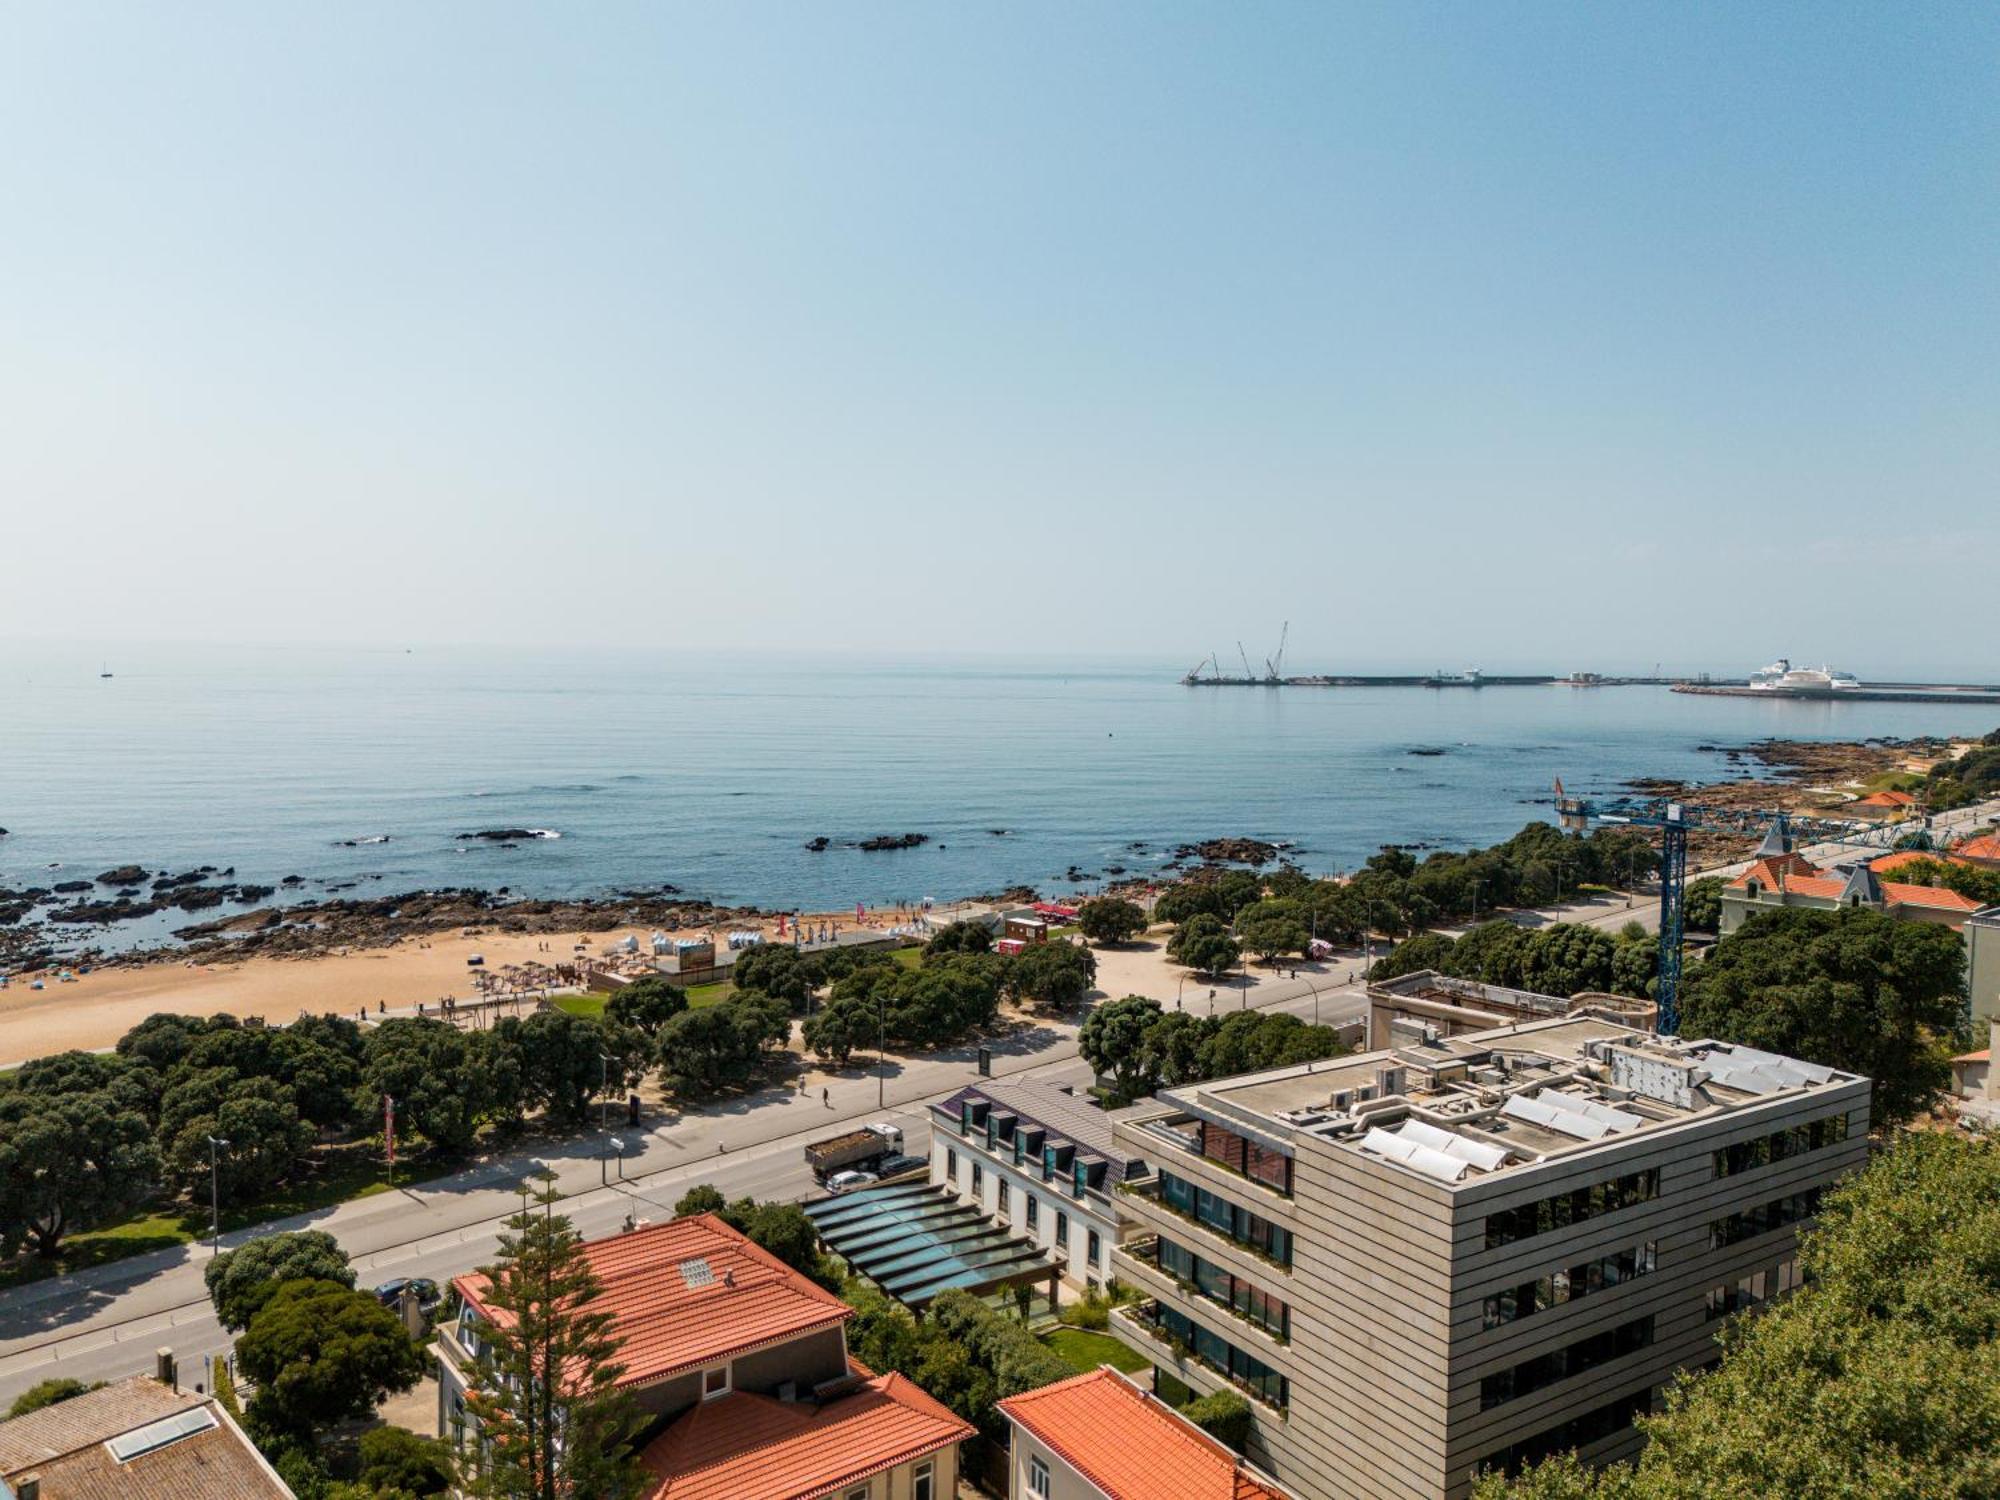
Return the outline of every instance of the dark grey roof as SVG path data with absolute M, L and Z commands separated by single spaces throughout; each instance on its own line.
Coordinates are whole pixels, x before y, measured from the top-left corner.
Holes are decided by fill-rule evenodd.
M 1882 885 L 1874 870 L 1864 861 L 1848 867 L 1846 882 L 1840 898 L 1843 905 L 1857 898 L 1864 904 L 1881 905 L 1884 899 Z
M 994 1079 L 969 1085 L 934 1107 L 956 1120 L 963 1100 L 984 1100 L 995 1110 L 1015 1114 L 1022 1128 L 1041 1127 L 1050 1138 L 1059 1138 L 1075 1145 L 1082 1154 L 1110 1162 L 1114 1181 L 1126 1178 L 1136 1159 L 1115 1141 L 1113 1131 L 1115 1114 L 1098 1109 L 1091 1100 L 1059 1086 L 1034 1081 Z
M 1781 816 L 1773 820 L 1753 858 L 1760 859 L 1779 856 L 1792 852 L 1792 844 L 1787 820 Z

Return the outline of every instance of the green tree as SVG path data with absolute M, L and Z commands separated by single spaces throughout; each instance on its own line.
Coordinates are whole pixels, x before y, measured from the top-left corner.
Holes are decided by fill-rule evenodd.
M 1263 900 L 1247 906 L 1237 916 L 1237 930 L 1242 946 L 1268 963 L 1283 955 L 1304 953 L 1309 937 L 1305 913 L 1298 903 L 1288 900 Z
M 1526 989 L 1539 993 L 1565 998 L 1584 992 L 1610 991 L 1615 943 L 1611 935 L 1599 929 L 1575 923 L 1556 923 L 1532 933 L 1523 948 L 1523 975 Z
M 1367 978 L 1372 981 L 1381 981 L 1428 969 L 1443 972 L 1454 950 L 1454 939 L 1443 933 L 1423 932 L 1400 943 L 1385 957 L 1376 961 L 1368 971 Z
M 10 1252 L 27 1240 L 41 1257 L 54 1257 L 67 1233 L 110 1217 L 140 1201 L 159 1178 L 160 1160 L 147 1119 L 102 1092 L 45 1096 L 12 1091 L 0 1096 L 0 1249 Z
M 321 1131 L 347 1129 L 357 1118 L 355 1093 L 360 1083 L 365 1046 L 359 1026 L 348 1018 L 307 1015 L 273 1033 L 268 1051 L 273 1076 L 288 1089 L 301 1117 Z
M 469 1148 L 494 1100 L 493 1071 L 470 1035 L 445 1022 L 428 1017 L 389 1019 L 368 1034 L 362 1098 L 357 1101 L 367 1115 L 380 1116 L 383 1096 L 393 1096 L 400 1128 L 417 1132 L 442 1151 L 455 1153 Z
M 1079 1053 L 1097 1076 L 1112 1078 L 1114 1091 L 1122 1103 L 1153 1093 L 1160 1080 L 1149 1070 L 1153 1060 L 1145 1053 L 1148 1032 L 1162 1017 L 1162 1006 L 1151 998 L 1133 995 L 1095 1007 L 1084 1020 L 1078 1034 Z
M 806 1009 L 812 992 L 824 981 L 823 969 L 815 958 L 787 945 L 761 944 L 743 951 L 732 968 L 732 977 L 739 990 L 756 990 L 782 1001 L 794 1012 Z
M 1235 941 L 1231 939 L 1219 918 L 1205 914 L 1197 914 L 1181 925 L 1167 945 L 1168 956 L 1175 962 L 1202 974 L 1221 975 L 1236 963 L 1240 951 Z
M 1497 919 L 1480 923 L 1455 941 L 1440 971 L 1459 977 L 1508 988 L 1526 988 L 1526 953 L 1529 931 L 1509 920 Z
M 104 1382 L 85 1383 L 74 1379 L 59 1377 L 43 1380 L 27 1388 L 16 1397 L 7 1411 L 7 1420 L 17 1418 L 101 1388 Z
M 720 1003 L 679 1014 L 660 1029 L 655 1052 L 663 1085 L 683 1098 L 702 1098 L 750 1082 L 762 1068 L 769 1048 L 789 1035 L 790 1017 L 784 1003 L 753 993 L 734 995 Z
M 1889 872 L 1888 878 L 1899 883 L 1941 887 L 1984 904 L 2000 904 L 2000 871 L 1938 858 L 1924 858 L 1910 861 Z
M 1780 1303 L 1728 1327 L 1721 1364 L 1709 1374 L 1685 1378 L 1672 1390 L 1665 1414 L 1642 1421 L 1649 1440 L 1637 1461 L 1594 1475 L 1571 1460 L 1542 1464 L 1512 1483 L 1492 1475 L 1478 1486 L 1479 1500 L 1725 1500 L 1743 1496 L 1785 1496 L 1789 1500 L 1974 1500 L 2000 1493 L 2000 1235 L 2000 1144 L 1911 1131 L 1829 1197 L 1800 1251 L 1806 1285 Z
M 612 993 L 604 1013 L 615 1024 L 638 1031 L 648 1038 L 655 1038 L 662 1027 L 690 1007 L 685 991 L 673 985 L 662 975 L 655 974 L 642 977 Z
M 311 1443 L 319 1430 L 342 1422 L 368 1418 L 389 1394 L 410 1390 L 426 1372 L 422 1349 L 409 1337 L 396 1315 L 372 1296 L 331 1280 L 301 1280 L 281 1284 L 251 1320 L 236 1346 L 238 1366 L 257 1387 L 246 1413 L 260 1434 Z
M 940 955 L 956 953 L 982 954 L 991 951 L 993 944 L 993 933 L 984 923 L 960 920 L 949 923 L 931 936 L 924 946 L 925 959 Z
M 1830 911 L 1796 908 L 1755 913 L 1687 975 L 1680 996 L 1683 1035 L 1711 1036 L 1870 1076 L 1876 1080 L 1875 1112 L 1883 1120 L 1900 1122 L 1927 1108 L 1949 1081 L 1949 1057 L 1965 1012 L 1966 990 L 1964 951 L 1958 935 L 1944 926 L 1900 921 L 1864 907 Z
M 480 1426 L 483 1464 L 468 1486 L 471 1494 L 491 1500 L 622 1500 L 637 1495 L 647 1478 L 631 1447 L 639 1416 L 616 1384 L 622 1373 L 612 1315 L 595 1305 L 602 1292 L 569 1219 L 552 1211 L 553 1194 L 544 1193 L 539 1207 L 523 1207 L 501 1235 L 499 1259 L 481 1272 L 487 1284 L 481 1300 L 501 1314 L 483 1328 L 492 1363 L 466 1403 Z
M 1240 1454 L 1248 1442 L 1252 1414 L 1247 1401 L 1233 1391 L 1219 1391 L 1196 1399 L 1181 1408 L 1181 1415 Z
M 205 1285 L 222 1327 L 234 1333 L 245 1328 L 283 1284 L 301 1280 L 334 1282 L 352 1289 L 356 1279 L 347 1256 L 333 1236 L 321 1230 L 279 1232 L 256 1238 L 210 1259 L 204 1270 Z
M 1084 902 L 1079 909 L 1077 924 L 1084 937 L 1090 942 L 1101 946 L 1123 944 L 1146 931 L 1147 921 L 1145 910 L 1132 901 L 1111 897 L 1101 897 Z
M 720 1190 L 710 1184 L 704 1183 L 690 1187 L 675 1204 L 674 1215 L 677 1219 L 703 1214 L 722 1214 L 727 1206 L 727 1200 Z
M 376 1496 L 413 1497 L 418 1500 L 449 1494 L 457 1478 L 450 1445 L 441 1439 L 422 1436 L 403 1428 L 385 1425 L 362 1435 L 358 1447 L 360 1483 Z
M 867 1002 L 854 996 L 829 1001 L 803 1022 L 801 1032 L 804 1044 L 824 1061 L 839 1067 L 846 1066 L 854 1052 L 865 1045 L 873 1030 L 867 1025 Z
M 1030 946 L 1013 959 L 1007 970 L 1007 986 L 1016 998 L 1055 1009 L 1065 1009 L 1081 1004 L 1095 983 L 1096 959 L 1087 948 L 1058 940 L 1052 940 Z
M 289 1178 L 306 1157 L 317 1135 L 312 1125 L 302 1119 L 288 1089 L 273 1079 L 252 1077 L 233 1080 L 212 1113 L 189 1118 L 165 1146 L 165 1169 L 168 1180 L 181 1191 L 198 1196 L 213 1185 L 221 1202 L 255 1201 Z M 212 1154 L 211 1137 L 229 1143 Z M 205 1070 L 209 1076 L 222 1070 Z
M 1713 934 L 1719 930 L 1721 913 L 1721 895 L 1725 882 L 1721 876 L 1704 876 L 1686 883 L 1683 896 L 1683 925 L 1686 930 Z
M 1219 1023 L 1213 1019 L 1178 1011 L 1164 1014 L 1146 1029 L 1137 1068 L 1140 1078 L 1152 1080 L 1152 1090 L 1200 1081 L 1205 1077 L 1201 1064 L 1203 1053 Z
M 552 1124 L 570 1128 L 585 1122 L 601 1082 L 610 1087 L 623 1087 L 624 1077 L 601 1059 L 610 1055 L 606 1029 L 595 1021 L 556 1009 L 539 1011 L 523 1019 L 505 1018 L 493 1028 L 493 1036 L 516 1052 L 522 1098 L 527 1107 L 544 1110 Z
M 1170 887 L 1160 895 L 1154 906 L 1154 920 L 1180 924 L 1185 923 L 1194 916 L 1203 914 L 1219 917 L 1224 916 L 1224 905 L 1220 892 L 1212 884 L 1196 881 L 1183 881 Z

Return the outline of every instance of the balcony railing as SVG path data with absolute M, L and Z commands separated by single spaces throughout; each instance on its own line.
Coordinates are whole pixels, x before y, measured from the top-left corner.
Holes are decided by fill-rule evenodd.
M 1220 1300 L 1197 1283 L 1187 1280 L 1158 1261 L 1158 1236 L 1145 1236 L 1144 1240 L 1114 1247 L 1114 1266 L 1122 1255 L 1140 1272 L 1149 1273 L 1194 1301 L 1202 1308 L 1213 1308 L 1227 1313 L 1252 1335 L 1268 1343 L 1274 1352 L 1289 1346 L 1289 1334 L 1256 1318 L 1232 1302 Z
M 1225 1383 L 1266 1408 L 1282 1414 L 1287 1408 L 1282 1401 L 1273 1400 L 1270 1394 L 1213 1362 L 1165 1326 L 1158 1317 L 1157 1303 L 1138 1303 L 1114 1309 L 1113 1317 L 1127 1320 L 1147 1338 L 1168 1352 L 1178 1367 L 1198 1366 L 1201 1371 Z
M 1152 1177 L 1137 1183 L 1120 1184 L 1118 1191 L 1132 1197 L 1143 1198 L 1205 1234 L 1215 1244 L 1228 1247 L 1261 1261 L 1289 1277 L 1292 1267 L 1258 1246 L 1239 1239 L 1169 1200 L 1159 1190 L 1158 1177 Z

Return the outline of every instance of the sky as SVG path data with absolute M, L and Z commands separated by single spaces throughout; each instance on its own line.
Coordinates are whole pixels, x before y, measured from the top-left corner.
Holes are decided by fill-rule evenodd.
M 891 653 L 1053 651 L 1182 659 L 1269 651 L 1288 619 L 1294 668 L 1747 669 L 1781 654 L 1879 676 L 2000 679 L 1990 607 L 2000 543 L 2000 11 L 1981 5 L 635 4 L 49 4 L 9 6 L 0 91 L 0 640 L 355 641 Z

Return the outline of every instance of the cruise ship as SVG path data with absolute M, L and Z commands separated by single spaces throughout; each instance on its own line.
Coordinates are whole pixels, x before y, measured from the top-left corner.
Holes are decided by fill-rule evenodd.
M 1747 682 L 1748 688 L 1779 694 L 1808 695 L 1816 696 L 1859 689 L 1861 684 L 1852 673 L 1834 671 L 1825 666 L 1819 668 L 1793 667 L 1788 659 L 1781 658 L 1770 665 L 1750 675 Z

